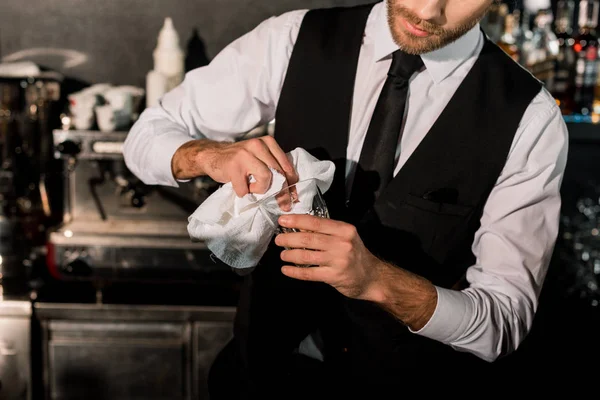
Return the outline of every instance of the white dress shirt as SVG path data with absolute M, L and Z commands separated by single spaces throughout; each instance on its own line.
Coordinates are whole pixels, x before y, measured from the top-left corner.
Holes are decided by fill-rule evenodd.
M 558 230 L 561 199 L 559 191 L 567 158 L 568 132 L 558 107 L 550 94 L 543 88 L 528 107 L 518 128 L 504 168 L 486 204 L 472 247 L 477 262 L 466 271 L 469 288 L 459 291 L 437 287 L 438 301 L 434 314 L 425 327 L 414 333 L 442 342 L 458 350 L 472 353 L 485 360 L 491 361 L 517 348 L 531 327 Z M 171 172 L 171 158 L 179 146 L 195 138 L 206 138 L 219 141 L 234 141 L 250 130 L 273 120 L 291 54 L 306 10 L 297 10 L 266 20 L 222 50 L 209 65 L 189 72 L 181 85 L 163 97 L 159 106 L 145 110 L 128 135 L 124 148 L 125 161 L 130 170 L 145 183 L 170 186 L 178 185 Z M 422 55 L 426 68 L 411 79 L 404 130 L 397 154 L 397 172 L 422 140 L 475 62 L 485 40 L 478 25 L 461 38 L 441 49 Z M 387 22 L 386 8 L 383 2 L 375 5 L 368 19 L 359 59 L 347 153 L 347 182 L 351 180 L 375 105 L 389 69 L 392 53 L 399 48 L 392 39 Z

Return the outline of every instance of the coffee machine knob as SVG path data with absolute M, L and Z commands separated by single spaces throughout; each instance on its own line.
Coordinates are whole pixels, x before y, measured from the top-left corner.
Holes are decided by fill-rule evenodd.
M 61 154 L 69 156 L 75 156 L 79 153 L 81 152 L 81 148 L 79 144 L 71 140 L 65 140 L 57 145 L 57 149 Z
M 146 204 L 145 201 L 145 197 L 143 194 L 136 191 L 137 192 L 134 192 L 131 198 L 131 203 L 132 207 L 138 208 L 142 208 Z

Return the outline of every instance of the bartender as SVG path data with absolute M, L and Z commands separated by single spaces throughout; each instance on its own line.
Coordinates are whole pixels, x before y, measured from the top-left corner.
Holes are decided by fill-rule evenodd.
M 284 173 L 291 184 L 299 179 L 284 154 L 298 147 L 336 163 L 336 176 L 326 196 L 332 219 L 287 214 L 279 223 L 302 232 L 278 235 L 257 267 L 245 279 L 235 323 L 234 337 L 215 361 L 209 378 L 212 399 L 256 398 L 351 397 L 360 393 L 408 393 L 415 379 L 454 374 L 469 378 L 488 375 L 495 361 L 516 351 L 530 330 L 559 229 L 560 188 L 567 157 L 567 130 L 555 101 L 541 83 L 492 43 L 478 25 L 493 0 L 390 0 L 360 6 L 293 11 L 268 19 L 223 49 L 209 65 L 189 72 L 181 85 L 163 97 L 159 106 L 146 109 L 130 132 L 124 147 L 126 164 L 144 183 L 171 186 L 205 174 L 220 182 L 231 182 L 237 195 L 268 190 L 272 167 Z M 240 140 L 243 133 L 275 119 L 275 136 Z M 295 267 L 308 262 L 313 268 Z

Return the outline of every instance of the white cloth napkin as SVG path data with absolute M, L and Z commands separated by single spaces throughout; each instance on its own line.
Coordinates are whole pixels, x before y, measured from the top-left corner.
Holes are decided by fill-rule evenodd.
M 269 190 L 263 194 L 248 194 L 241 198 L 236 195 L 230 182 L 225 184 L 205 200 L 188 219 L 188 233 L 193 241 L 204 241 L 210 251 L 220 260 L 233 268 L 242 269 L 255 267 L 263 256 L 277 228 L 277 220 L 280 215 L 288 213 L 304 213 L 312 208 L 312 199 L 315 193 L 304 193 L 298 196 L 298 201 L 289 212 L 268 203 L 262 205 L 261 200 L 276 193 L 285 186 L 285 176 L 272 169 L 273 177 Z M 325 193 L 333 181 L 335 166 L 333 162 L 318 160 L 302 148 L 297 148 L 286 154 L 299 175 L 299 181 L 314 179 L 321 193 Z

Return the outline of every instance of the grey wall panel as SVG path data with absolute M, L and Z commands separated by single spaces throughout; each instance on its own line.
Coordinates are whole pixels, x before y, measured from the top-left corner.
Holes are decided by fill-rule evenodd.
M 132 84 L 144 87 L 146 73 L 153 67 L 152 52 L 156 44 L 157 36 L 165 17 L 171 17 L 179 33 L 184 49 L 196 29 L 202 42 L 194 53 L 201 65 L 203 59 L 212 59 L 224 46 L 250 30 L 266 18 L 296 9 L 360 4 L 370 2 L 363 0 L 24 0 L 0 0 L 0 57 L 6 60 L 25 59 L 62 72 L 68 77 L 88 83 L 109 82 L 115 84 Z

